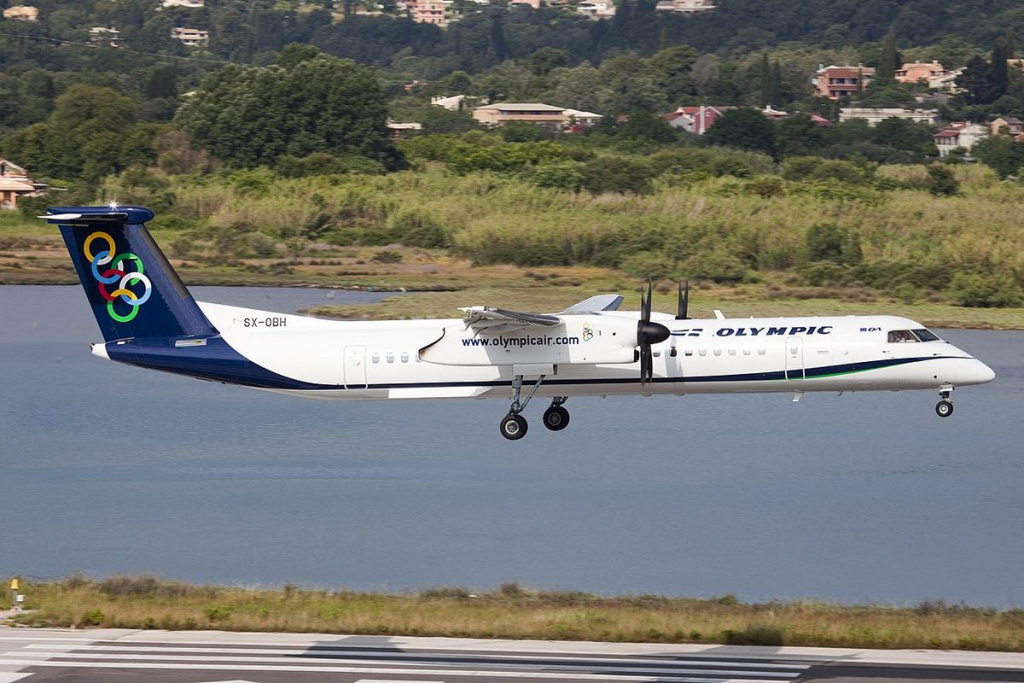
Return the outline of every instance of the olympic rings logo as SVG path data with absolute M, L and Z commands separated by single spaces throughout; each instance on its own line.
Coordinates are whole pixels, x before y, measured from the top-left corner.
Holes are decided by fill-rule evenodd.
M 107 303 L 107 311 L 112 319 L 121 323 L 127 323 L 134 319 L 138 313 L 140 307 L 148 301 L 152 293 L 152 285 L 150 280 L 144 273 L 143 263 L 135 254 L 128 252 L 113 256 L 116 248 L 113 238 L 109 234 L 97 231 L 91 234 L 84 240 L 83 251 L 86 259 L 90 261 L 92 275 L 97 280 L 100 294 Z M 130 312 L 123 315 L 115 311 L 115 304 L 118 300 L 130 306 Z M 93 254 L 91 245 L 98 240 L 107 244 L 107 249 Z M 129 272 L 125 269 L 130 261 L 135 267 L 135 272 Z M 111 292 L 107 292 L 107 285 L 116 284 L 116 288 Z M 137 290 L 140 283 L 144 288 L 141 294 L 131 288 Z M 101 273 L 100 266 L 106 267 Z

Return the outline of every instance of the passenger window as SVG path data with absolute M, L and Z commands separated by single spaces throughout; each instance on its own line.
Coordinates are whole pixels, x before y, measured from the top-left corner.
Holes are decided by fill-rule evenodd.
M 401 362 L 404 363 L 408 363 L 409 361 L 409 353 L 404 351 L 401 355 Z
M 373 353 L 371 357 L 371 360 L 373 364 L 378 364 L 380 361 L 380 354 L 378 353 Z
M 758 351 L 758 355 L 766 355 L 766 349 L 762 348 L 759 348 Z
M 896 330 L 888 332 L 888 343 L 903 343 L 918 342 L 917 338 L 908 330 Z
M 388 352 L 386 355 L 386 359 L 387 363 L 394 363 L 395 357 L 393 352 Z
M 743 355 L 747 356 L 751 355 L 751 351 L 749 348 L 745 348 L 743 351 Z
M 685 349 L 684 351 L 684 355 L 688 357 L 693 355 L 693 350 L 691 349 Z
M 698 354 L 699 352 L 699 356 L 706 356 L 707 352 L 707 349 L 702 349 L 704 348 L 700 349 L 699 348 Z
M 737 355 L 736 354 L 736 349 L 732 348 L 728 349 L 728 355 L 733 356 Z
M 713 354 L 716 356 L 721 356 L 722 351 L 721 350 L 720 348 L 717 348 L 713 350 Z

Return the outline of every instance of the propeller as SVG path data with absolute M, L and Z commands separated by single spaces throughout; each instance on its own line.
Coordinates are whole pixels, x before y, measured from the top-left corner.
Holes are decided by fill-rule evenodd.
M 675 317 L 676 320 L 689 320 L 688 313 L 689 284 L 688 279 L 685 283 L 685 290 L 682 284 L 679 284 L 677 314 Z
M 637 344 L 639 348 L 640 372 L 641 385 L 645 386 L 653 381 L 653 355 L 652 346 L 669 338 L 670 330 L 665 326 L 650 320 L 652 303 L 652 282 L 648 278 L 646 297 L 642 291 L 641 316 L 637 328 Z

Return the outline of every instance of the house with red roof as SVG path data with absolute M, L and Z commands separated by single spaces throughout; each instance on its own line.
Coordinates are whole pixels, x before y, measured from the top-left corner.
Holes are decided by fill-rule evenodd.
M 951 123 L 933 136 L 941 158 L 945 158 L 954 150 L 960 148 L 969 151 L 982 139 L 990 134 L 989 127 L 982 124 L 961 121 Z
M 812 81 L 814 88 L 814 95 L 835 100 L 845 97 L 859 95 L 875 77 L 875 68 L 859 66 L 839 66 L 833 65 L 826 67 L 822 65 L 816 73 Z

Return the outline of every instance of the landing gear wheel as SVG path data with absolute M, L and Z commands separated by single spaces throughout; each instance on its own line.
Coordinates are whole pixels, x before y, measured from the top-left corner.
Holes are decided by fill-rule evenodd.
M 935 410 L 938 416 L 944 418 L 948 417 L 952 414 L 954 409 L 953 404 L 949 400 L 943 399 L 936 404 Z
M 551 406 L 543 413 L 543 422 L 545 427 L 552 431 L 559 431 L 568 426 L 570 418 L 568 411 L 563 406 Z
M 507 439 L 512 440 L 517 440 L 525 436 L 528 430 L 528 424 L 525 418 L 520 415 L 510 413 L 501 420 L 500 427 L 501 434 Z

